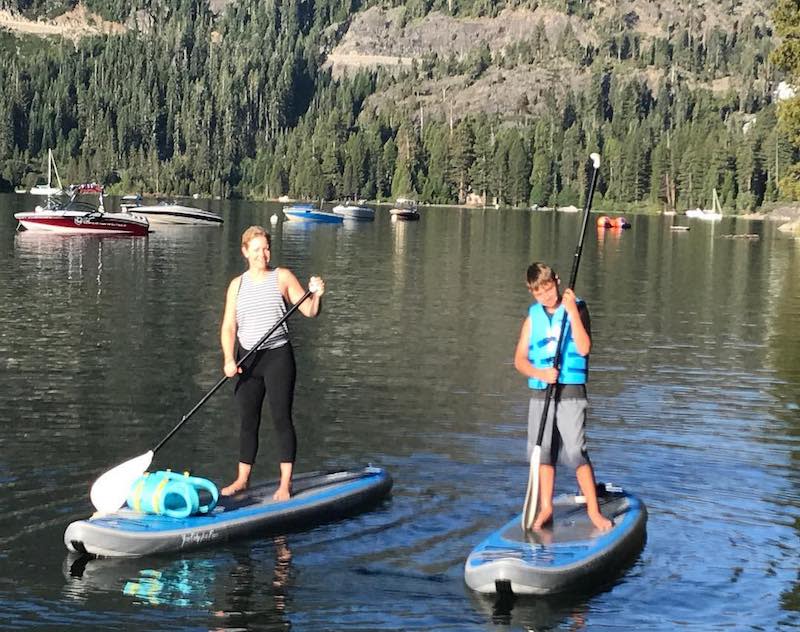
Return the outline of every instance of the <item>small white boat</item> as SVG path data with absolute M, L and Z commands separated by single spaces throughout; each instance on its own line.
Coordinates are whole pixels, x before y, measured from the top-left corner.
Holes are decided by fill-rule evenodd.
M 721 205 L 717 195 L 716 189 L 713 189 L 712 196 L 712 209 L 699 209 L 701 208 L 690 209 L 685 212 L 687 217 L 701 219 L 709 221 L 714 221 L 722 219 Z
M 399 220 L 411 221 L 420 220 L 420 215 L 417 209 L 417 203 L 413 200 L 405 198 L 398 198 L 393 208 L 389 211 L 391 216 Z
M 696 208 L 697 209 L 690 209 L 685 212 L 685 215 L 690 218 L 702 219 L 711 221 L 718 220 L 722 219 L 722 214 L 714 211 L 713 210 Z
M 173 203 L 164 202 L 154 205 L 142 205 L 140 196 L 127 195 L 122 198 L 121 206 L 124 212 L 132 212 L 146 216 L 151 224 L 194 225 L 213 225 L 222 224 L 224 220 L 220 215 L 205 210 Z
M 371 208 L 364 206 L 353 204 L 345 204 L 333 207 L 333 213 L 341 216 L 345 219 L 365 221 L 374 220 L 375 211 Z
M 61 189 L 47 185 L 43 184 L 37 184 L 32 187 L 28 192 L 33 195 L 48 196 L 48 197 L 53 196 L 60 195 L 64 192 Z
M 29 193 L 34 195 L 55 196 L 63 194 L 63 188 L 55 163 L 52 153 L 52 150 L 48 149 L 48 179 L 47 184 L 37 184 L 30 189 Z M 55 172 L 56 178 L 58 183 L 58 187 L 52 186 L 52 173 Z

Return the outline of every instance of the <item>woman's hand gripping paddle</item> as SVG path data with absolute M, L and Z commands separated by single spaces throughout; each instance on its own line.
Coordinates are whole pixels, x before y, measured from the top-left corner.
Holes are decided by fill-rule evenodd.
M 522 515 L 522 531 L 528 530 L 532 528 L 537 511 L 539 488 L 539 469 L 541 461 L 541 446 L 551 401 L 555 393 L 556 384 L 548 384 L 546 388 L 544 406 L 540 422 L 536 444 L 531 455 L 528 483 Z M 578 243 L 574 254 L 571 274 L 568 288 L 574 289 L 592 202 L 600 165 L 600 155 L 593 152 L 590 156 L 593 163 L 593 169 L 588 196 L 586 200 Z M 567 325 L 567 316 L 565 312 L 562 323 L 554 359 L 554 368 L 560 368 L 560 358 L 564 332 Z
M 97 511 L 103 513 L 111 513 L 122 507 L 126 500 L 130 489 L 136 480 L 150 465 L 155 454 L 184 424 L 229 378 L 225 376 L 218 381 L 215 385 L 180 421 L 152 450 L 118 465 L 101 475 L 92 486 L 90 492 L 90 499 Z M 313 292 L 310 288 L 284 315 L 237 363 L 237 367 L 242 365 L 299 307 Z

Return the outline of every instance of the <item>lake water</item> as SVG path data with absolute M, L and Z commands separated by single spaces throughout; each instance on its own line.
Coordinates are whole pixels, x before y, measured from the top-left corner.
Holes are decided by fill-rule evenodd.
M 224 227 L 159 229 L 146 238 L 91 238 L 16 234 L 12 212 L 33 206 L 32 197 L 0 196 L 0 505 L 0 627 L 7 629 L 384 630 L 773 630 L 800 627 L 800 336 L 800 244 L 765 223 L 694 221 L 689 232 L 670 231 L 671 218 L 636 216 L 625 233 L 588 231 L 577 287 L 591 309 L 594 343 L 591 365 L 589 443 L 598 479 L 618 483 L 641 497 L 649 509 L 647 546 L 627 570 L 593 592 L 507 603 L 475 597 L 463 583 L 463 561 L 477 543 L 520 511 L 527 475 L 525 454 L 526 384 L 512 367 L 513 351 L 529 299 L 524 283 L 525 268 L 535 258 L 551 262 L 568 278 L 581 215 L 427 208 L 417 223 L 392 223 L 385 208 L 370 223 L 304 226 L 281 222 L 273 228 L 273 261 L 293 269 L 304 282 L 314 273 L 327 279 L 323 314 L 315 320 L 293 317 L 291 326 L 299 370 L 294 414 L 299 438 L 298 472 L 371 463 L 387 468 L 396 481 L 391 498 L 356 518 L 277 538 L 256 539 L 182 555 L 124 561 L 94 560 L 76 569 L 61 540 L 67 523 L 91 514 L 88 487 L 102 471 L 153 447 L 220 377 L 219 326 L 226 284 L 244 268 L 237 244 L 244 228 L 280 212 L 277 205 L 236 202 L 198 202 L 226 217 Z M 216 394 L 158 454 L 155 466 L 185 469 L 225 485 L 236 471 L 238 428 L 228 384 Z M 271 423 L 265 420 L 257 478 L 275 478 Z M 574 490 L 573 474 L 559 471 L 557 490 Z M 760 239 L 727 239 L 730 233 L 758 233 Z

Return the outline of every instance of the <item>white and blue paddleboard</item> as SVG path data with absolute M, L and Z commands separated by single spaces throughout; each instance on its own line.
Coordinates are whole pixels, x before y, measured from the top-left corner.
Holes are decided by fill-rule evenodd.
M 272 534 L 312 527 L 367 508 L 384 498 L 392 488 L 392 479 L 386 471 L 380 468 L 369 466 L 360 469 L 325 473 L 314 472 L 293 478 L 293 495 L 288 501 L 274 501 L 272 496 L 277 487 L 277 481 L 254 486 L 233 496 L 221 497 L 215 508 L 209 513 L 180 518 L 140 513 L 128 508 L 71 523 L 65 531 L 64 540 L 67 549 L 73 552 L 104 557 L 131 557 L 186 550 L 215 544 L 254 534 Z
M 614 573 L 640 551 L 645 541 L 647 514 L 644 504 L 636 497 L 613 485 L 598 486 L 598 500 L 602 513 L 613 522 L 613 528 L 607 532 L 601 532 L 593 526 L 587 515 L 585 501 L 582 496 L 564 495 L 554 498 L 554 513 L 552 523 L 538 532 L 521 530 L 521 514 L 492 534 L 477 546 L 467 558 L 464 575 L 468 587 L 480 593 L 511 593 L 521 595 L 543 595 L 557 593 L 596 583 L 603 583 L 612 578 Z

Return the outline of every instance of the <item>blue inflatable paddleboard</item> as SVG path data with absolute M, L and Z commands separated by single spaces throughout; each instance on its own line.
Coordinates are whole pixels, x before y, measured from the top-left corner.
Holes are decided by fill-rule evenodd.
M 480 593 L 504 593 L 542 595 L 557 593 L 596 583 L 602 583 L 613 577 L 613 573 L 640 551 L 645 541 L 647 514 L 644 504 L 636 497 L 615 486 L 607 484 L 598 486 L 598 499 L 602 513 L 613 522 L 612 530 L 602 533 L 593 526 L 587 515 L 585 501 L 581 496 L 563 495 L 554 499 L 554 514 L 552 524 L 539 531 L 522 531 L 520 514 L 478 545 L 467 558 L 464 574 L 466 583 L 471 589 Z
M 293 477 L 293 495 L 288 501 L 273 501 L 272 496 L 277 487 L 277 482 L 256 485 L 233 496 L 221 497 L 212 511 L 183 518 L 141 513 L 125 508 L 110 514 L 98 515 L 71 523 L 65 531 L 64 540 L 67 549 L 73 552 L 105 557 L 131 557 L 192 549 L 215 544 L 254 534 L 272 534 L 312 527 L 364 509 L 385 497 L 393 485 L 389 474 L 380 468 L 369 466 L 356 470 L 322 473 L 316 472 Z

